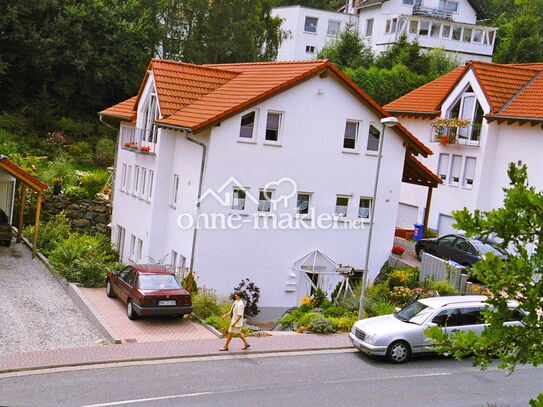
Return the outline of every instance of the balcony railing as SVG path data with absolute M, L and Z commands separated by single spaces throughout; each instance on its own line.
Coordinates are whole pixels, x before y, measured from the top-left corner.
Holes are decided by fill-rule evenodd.
M 466 126 L 435 126 L 433 127 L 430 141 L 435 142 L 439 142 L 444 145 L 452 144 L 453 145 L 479 146 L 480 142 L 481 124 L 469 124 Z
M 121 148 L 125 150 L 132 151 L 138 153 L 155 155 L 157 144 L 157 130 L 152 129 L 147 131 L 141 129 L 134 126 L 123 126 L 121 132 Z
M 413 7 L 412 16 L 420 16 L 436 18 L 451 20 L 453 19 L 453 11 L 445 10 L 437 8 L 433 8 L 418 6 L 417 5 Z

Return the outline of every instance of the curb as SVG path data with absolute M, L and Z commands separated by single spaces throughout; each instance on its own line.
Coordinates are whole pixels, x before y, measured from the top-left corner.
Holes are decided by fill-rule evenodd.
M 0 370 L 0 375 L 3 374 L 21 372 L 50 369 L 73 367 L 80 366 L 91 366 L 95 365 L 119 363 L 134 362 L 157 361 L 177 359 L 202 358 L 213 356 L 232 356 L 258 354 L 279 353 L 285 353 L 306 352 L 332 350 L 350 349 L 354 349 L 353 346 L 345 346 L 329 346 L 309 348 L 277 349 L 279 350 L 264 350 L 260 351 L 256 350 L 227 352 L 226 355 L 224 352 L 177 355 L 158 357 L 136 357 L 121 359 L 84 362 L 77 362 L 53 364 L 45 366 L 38 366 L 9 369 Z
M 199 321 L 199 323 L 202 325 L 212 333 L 219 338 L 224 338 L 224 336 L 222 333 L 212 326 L 208 324 L 203 320 L 198 317 L 195 318 Z
M 47 258 L 38 250 L 36 253 L 36 258 L 43 263 L 46 268 L 67 294 L 92 324 L 105 336 L 107 340 L 114 344 L 119 344 L 121 341 L 110 327 L 94 309 L 92 306 L 83 295 L 76 284 L 70 283 L 64 278 L 55 273 Z M 22 242 L 32 250 L 33 247 L 31 242 L 26 237 L 22 236 Z

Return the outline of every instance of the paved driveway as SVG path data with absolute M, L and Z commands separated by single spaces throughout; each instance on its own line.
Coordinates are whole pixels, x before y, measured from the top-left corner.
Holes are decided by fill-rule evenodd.
M 115 333 L 123 340 L 127 342 L 143 342 L 191 340 L 204 339 L 214 339 L 218 338 L 203 326 L 184 318 L 175 318 L 171 316 L 147 317 L 136 320 L 129 320 L 126 315 L 125 306 L 123 302 L 116 298 L 107 298 L 104 288 L 81 288 L 80 290 L 87 299 Z
M 96 345 L 105 340 L 102 335 L 81 312 L 57 281 L 38 259 L 31 259 L 31 252 L 27 247 L 21 244 L 12 243 L 9 249 L 0 244 L 0 354 Z

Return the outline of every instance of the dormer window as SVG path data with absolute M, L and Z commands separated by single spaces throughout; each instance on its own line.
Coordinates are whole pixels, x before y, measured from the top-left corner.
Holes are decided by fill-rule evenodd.
M 457 12 L 458 10 L 458 1 L 444 0 L 440 0 L 439 3 L 439 9 L 453 12 Z
M 142 142 L 156 143 L 158 131 L 157 127 L 154 123 L 159 117 L 159 113 L 157 99 L 155 94 L 151 94 L 148 102 L 144 112 L 144 121 L 142 131 L 143 131 L 142 138 Z
M 466 127 L 459 128 L 457 136 L 459 140 L 474 141 L 479 141 L 480 131 L 480 127 L 482 123 L 483 115 L 484 114 L 482 109 L 471 86 L 469 86 L 459 99 L 453 105 L 449 111 L 447 117 L 452 118 L 466 119 L 471 121 L 471 124 Z

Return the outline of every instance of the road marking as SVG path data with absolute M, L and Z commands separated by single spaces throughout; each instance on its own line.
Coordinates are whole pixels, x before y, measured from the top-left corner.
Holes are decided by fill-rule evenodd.
M 213 392 L 200 392 L 198 393 L 188 393 L 176 395 L 166 396 L 161 396 L 149 398 L 136 399 L 113 402 L 104 403 L 88 405 L 82 407 L 100 407 L 115 406 L 129 404 L 141 403 L 153 401 L 173 399 L 193 397 L 210 394 Z
M 359 352 L 354 348 L 347 348 L 343 349 L 316 350 L 304 351 L 282 352 L 258 353 L 252 353 L 232 355 L 217 355 L 163 359 L 123 362 L 114 362 L 75 366 L 69 366 L 54 368 L 48 368 L 16 372 L 0 373 L 0 379 L 8 378 L 68 372 L 112 368 L 119 368 L 137 366 L 195 362 L 206 361 L 217 361 L 242 359 L 240 360 L 278 357 L 301 356 L 327 354 L 352 353 Z

